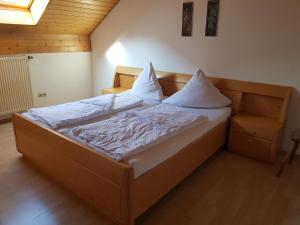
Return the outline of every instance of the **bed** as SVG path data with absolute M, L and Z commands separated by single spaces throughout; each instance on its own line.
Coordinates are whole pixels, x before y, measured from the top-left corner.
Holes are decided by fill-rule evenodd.
M 177 135 L 174 139 L 153 148 L 157 154 L 146 155 L 147 153 L 138 154 L 124 161 L 117 161 L 97 151 L 67 137 L 20 114 L 13 114 L 13 123 L 18 151 L 22 154 L 25 159 L 31 162 L 39 169 L 43 171 L 63 186 L 93 206 L 116 223 L 122 225 L 133 225 L 136 218 L 144 212 L 211 156 L 226 143 L 229 117 L 231 112 L 235 114 L 240 112 L 245 104 L 252 104 L 244 101 L 243 94 L 256 96 L 255 100 L 262 100 L 272 103 L 274 98 L 279 98 L 277 94 L 283 91 L 285 87 L 216 78 L 210 78 L 220 91 L 232 100 L 231 109 L 225 109 L 218 111 L 205 111 L 212 122 L 204 129 L 195 127 L 183 133 Z M 164 95 L 169 96 L 178 90 L 190 79 L 191 75 L 157 71 Z M 142 69 L 118 66 L 116 71 L 114 87 L 130 88 L 136 76 Z M 282 107 L 288 104 L 282 101 Z M 159 154 L 164 151 L 164 154 Z

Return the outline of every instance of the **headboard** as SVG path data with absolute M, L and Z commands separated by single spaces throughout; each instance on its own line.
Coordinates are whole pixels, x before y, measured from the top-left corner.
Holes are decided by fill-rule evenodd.
M 217 88 L 226 96 L 232 100 L 231 108 L 235 114 L 241 112 L 264 116 L 272 118 L 277 121 L 283 123 L 287 115 L 288 106 L 290 97 L 292 91 L 291 87 L 267 84 L 252 82 L 227 79 L 212 77 L 208 77 Z M 191 74 L 185 74 L 161 71 L 156 71 L 159 81 L 163 91 L 164 95 L 169 96 L 179 90 L 189 81 L 192 76 Z M 136 77 L 142 72 L 142 68 L 137 68 L 121 66 L 117 66 L 113 83 L 113 87 L 121 87 L 127 89 L 131 88 Z

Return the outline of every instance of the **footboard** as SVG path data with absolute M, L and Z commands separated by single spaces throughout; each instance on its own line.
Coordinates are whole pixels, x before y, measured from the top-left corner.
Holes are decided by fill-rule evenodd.
M 135 218 L 143 213 L 163 196 L 173 188 L 187 176 L 203 163 L 219 149 L 224 144 L 226 140 L 227 128 L 228 122 L 226 121 L 184 148 L 176 154 L 143 175 L 134 180 L 133 179 L 132 192 L 132 213 Z
M 132 168 L 125 164 L 117 162 L 85 146 L 81 145 L 50 129 L 41 126 L 33 122 L 18 114 L 13 114 L 13 123 L 18 151 L 38 168 L 50 176 L 56 181 L 69 190 L 74 193 L 82 199 L 95 207 L 115 222 L 119 224 L 131 224 L 130 212 L 130 185 L 132 177 Z

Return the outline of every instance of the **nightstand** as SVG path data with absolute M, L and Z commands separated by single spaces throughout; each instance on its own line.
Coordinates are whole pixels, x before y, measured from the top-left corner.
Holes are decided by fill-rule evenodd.
M 231 120 L 229 138 L 228 145 L 229 143 L 229 150 L 254 158 L 270 162 L 274 162 L 278 151 L 281 139 L 281 133 L 283 124 L 274 119 L 267 117 L 256 115 L 244 113 L 240 113 L 233 116 Z
M 115 94 L 123 92 L 130 89 L 127 88 L 117 87 L 116 87 L 114 88 L 103 89 L 101 92 L 103 94 Z

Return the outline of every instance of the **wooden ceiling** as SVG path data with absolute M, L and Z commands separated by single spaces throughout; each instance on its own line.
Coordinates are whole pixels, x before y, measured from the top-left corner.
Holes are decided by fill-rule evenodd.
M 12 25 L 0 24 L 0 54 L 28 53 L 31 52 L 51 52 L 74 51 L 91 51 L 89 36 L 93 31 L 103 20 L 119 1 L 120 0 L 51 0 L 38 24 L 34 26 L 22 25 Z

